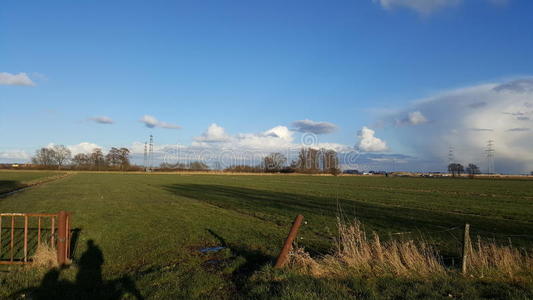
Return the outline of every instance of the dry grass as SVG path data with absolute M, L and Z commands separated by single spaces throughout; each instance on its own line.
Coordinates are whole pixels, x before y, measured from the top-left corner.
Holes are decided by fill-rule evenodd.
M 433 248 L 423 241 L 398 241 L 394 240 L 382 242 L 376 232 L 369 238 L 358 221 L 348 224 L 338 221 L 338 236 L 334 253 L 318 258 L 313 258 L 300 247 L 291 252 L 289 263 L 289 267 L 303 273 L 319 277 L 342 277 L 352 275 L 361 275 L 378 277 L 383 276 L 394 276 L 428 278 L 436 276 L 457 273 L 457 270 L 452 270 L 445 267 L 440 256 Z M 513 279 L 525 278 L 529 280 L 533 280 L 533 259 L 529 254 L 509 246 L 499 246 L 494 241 L 484 242 L 479 239 L 475 247 L 470 244 L 470 253 L 468 259 L 468 276 L 479 278 L 488 277 L 502 279 Z
M 348 273 L 372 274 L 377 276 L 384 275 L 415 276 L 426 276 L 432 274 L 444 274 L 445 270 L 440 258 L 430 246 L 423 242 L 407 241 L 398 241 L 382 242 L 377 234 L 373 233 L 372 238 L 368 238 L 359 221 L 350 224 L 338 223 L 339 236 L 336 242 L 336 248 L 334 253 L 315 260 L 300 248 L 292 252 L 290 263 L 292 267 L 316 276 L 342 275 Z
M 533 277 L 533 257 L 524 250 L 517 249 L 510 246 L 499 246 L 493 241 L 487 242 L 478 237 L 474 247 L 469 240 L 468 245 L 470 250 L 467 257 L 467 272 L 469 275 L 481 278 L 486 277 L 501 277 L 514 278 L 524 276 Z
M 37 248 L 35 253 L 32 257 L 32 262 L 31 267 L 39 267 L 50 268 L 58 266 L 57 255 L 56 249 L 42 242 Z

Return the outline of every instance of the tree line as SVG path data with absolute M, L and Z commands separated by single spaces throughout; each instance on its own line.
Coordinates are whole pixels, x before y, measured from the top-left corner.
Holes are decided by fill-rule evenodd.
M 43 147 L 37 150 L 32 158 L 32 164 L 41 169 L 55 169 L 94 170 L 98 171 L 109 170 L 119 170 L 123 171 L 134 170 L 139 170 L 139 167 L 131 165 L 129 157 L 130 153 L 129 149 L 113 147 L 105 155 L 101 148 L 95 148 L 89 153 L 80 153 L 73 156 L 70 150 L 65 145 L 56 145 L 49 147 Z
M 308 148 L 303 148 L 299 151 L 297 159 L 288 164 L 288 160 L 286 156 L 278 152 L 269 154 L 263 158 L 261 164 L 255 166 L 245 165 L 237 165 L 226 168 L 224 171 L 233 172 L 249 172 L 286 173 L 296 173 L 319 174 L 319 173 L 336 175 L 340 174 L 339 161 L 337 152 L 333 150 Z

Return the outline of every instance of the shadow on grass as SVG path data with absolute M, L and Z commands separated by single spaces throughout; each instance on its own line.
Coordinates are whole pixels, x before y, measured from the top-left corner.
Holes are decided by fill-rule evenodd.
M 64 268 L 53 268 L 46 273 L 41 281 L 41 284 L 37 287 L 19 291 L 12 296 L 13 299 L 22 299 L 26 298 L 37 299 L 110 299 L 108 300 L 121 299 L 128 294 L 137 299 L 143 299 L 133 280 L 128 276 L 124 276 L 116 280 L 104 281 L 102 277 L 102 266 L 104 262 L 104 255 L 100 248 L 92 240 L 87 241 L 87 249 L 81 256 L 77 263 L 78 269 L 75 282 L 59 279 L 60 275 Z
M 303 214 L 309 223 L 308 230 L 322 237 L 328 237 L 336 234 L 326 231 L 335 227 L 340 206 L 344 218 L 349 221 L 358 218 L 368 229 L 377 231 L 383 238 L 390 237 L 393 232 L 409 232 L 401 238 L 416 239 L 427 238 L 431 242 L 435 240 L 437 244 L 451 254 L 457 255 L 461 245 L 460 241 L 461 235 L 460 229 L 464 223 L 470 223 L 472 227 L 472 236 L 488 237 L 506 243 L 511 235 L 516 236 L 513 240 L 513 245 L 521 247 L 533 245 L 533 238 L 520 236 L 530 234 L 533 230 L 533 224 L 475 215 L 469 215 L 452 212 L 385 205 L 350 199 L 337 199 L 333 197 L 287 193 L 282 191 L 262 190 L 223 185 L 197 184 L 176 184 L 163 186 L 167 190 L 181 196 L 206 202 L 222 208 L 238 211 L 279 225 L 288 226 L 296 214 Z M 305 245 L 310 250 L 319 250 L 323 245 Z M 446 229 L 457 227 L 457 232 L 445 231 Z
M 24 185 L 20 183 L 22 182 L 11 180 L 0 180 L 0 198 L 2 198 L 8 196 L 14 192 L 15 191 L 24 187 Z

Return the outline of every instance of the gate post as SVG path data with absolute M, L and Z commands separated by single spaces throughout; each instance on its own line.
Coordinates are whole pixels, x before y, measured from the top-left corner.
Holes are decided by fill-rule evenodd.
M 304 217 L 302 215 L 298 215 L 295 219 L 293 223 L 287 238 L 283 247 L 276 261 L 274 268 L 280 268 L 284 266 L 287 260 L 288 256 L 289 253 L 292 247 L 292 244 L 297 235 L 298 231 L 300 227 Z
M 58 231 L 57 248 L 57 252 L 58 264 L 61 266 L 65 264 L 66 264 L 67 258 L 67 253 L 66 249 L 67 243 L 67 215 L 66 211 L 60 211 L 58 214 Z

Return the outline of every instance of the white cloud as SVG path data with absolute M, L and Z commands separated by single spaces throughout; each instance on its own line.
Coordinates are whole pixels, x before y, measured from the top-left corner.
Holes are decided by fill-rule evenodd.
M 112 119 L 106 116 L 100 116 L 96 117 L 92 117 L 88 119 L 97 123 L 104 124 L 112 124 L 115 122 Z
M 408 119 L 409 123 L 413 125 L 417 125 L 422 124 L 427 122 L 427 118 L 419 111 L 413 111 L 415 112 L 410 112 L 408 115 Z
M 373 0 L 373 2 L 378 3 L 385 9 L 392 9 L 396 7 L 402 7 L 414 10 L 415 11 L 420 14 L 425 15 L 431 14 L 433 12 L 440 9 L 456 5 L 462 2 L 461 0 Z
M 533 170 L 533 131 L 529 130 L 533 125 L 533 78 L 526 78 L 502 83 L 484 84 L 448 91 L 416 102 L 402 112 L 387 117 L 391 120 L 399 119 L 410 111 L 423 111 L 425 116 L 432 121 L 422 126 L 394 127 L 395 133 L 398 142 L 427 161 L 433 162 L 433 166 L 441 165 L 441 171 L 446 166 L 449 146 L 453 146 L 455 150 L 455 158 L 462 163 L 476 163 L 484 170 L 486 166 L 486 155 L 484 151 L 488 140 L 495 140 L 495 155 L 496 171 L 503 172 L 528 172 Z
M 359 131 L 358 135 L 359 141 L 357 146 L 361 151 L 368 152 L 379 152 L 386 151 L 388 148 L 385 141 L 384 141 L 379 138 L 375 137 L 375 131 L 365 126 Z
M 102 150 L 102 147 L 94 143 L 86 142 L 81 142 L 81 143 L 73 145 L 68 145 L 67 148 L 71 151 L 72 155 L 75 155 L 81 153 L 90 153 L 96 148 L 101 148 Z M 50 144 L 49 147 L 54 145 Z
M 5 162 L 26 162 L 30 160 L 32 156 L 25 151 L 23 150 L 6 150 L 4 151 L 0 151 L 0 161 Z
M 224 128 L 214 123 L 208 127 L 208 129 L 200 136 L 195 138 L 195 141 L 200 142 L 210 143 L 217 142 L 224 142 L 229 140 L 230 138 L 227 133 L 226 133 Z
M 325 134 L 333 132 L 338 128 L 335 124 L 327 122 L 319 122 L 307 119 L 303 120 L 301 120 L 293 122 L 292 126 L 296 131 L 301 132 L 308 132 L 316 134 Z
M 30 86 L 34 86 L 35 84 L 29 77 L 26 73 L 11 74 L 11 73 L 4 72 L 0 72 L 0 85 L 9 85 Z
M 160 121 L 153 116 L 149 115 L 144 115 L 140 120 L 140 122 L 144 123 L 146 127 L 150 128 L 161 127 L 159 128 L 174 129 L 179 129 L 182 127 L 181 126 L 170 123 Z

